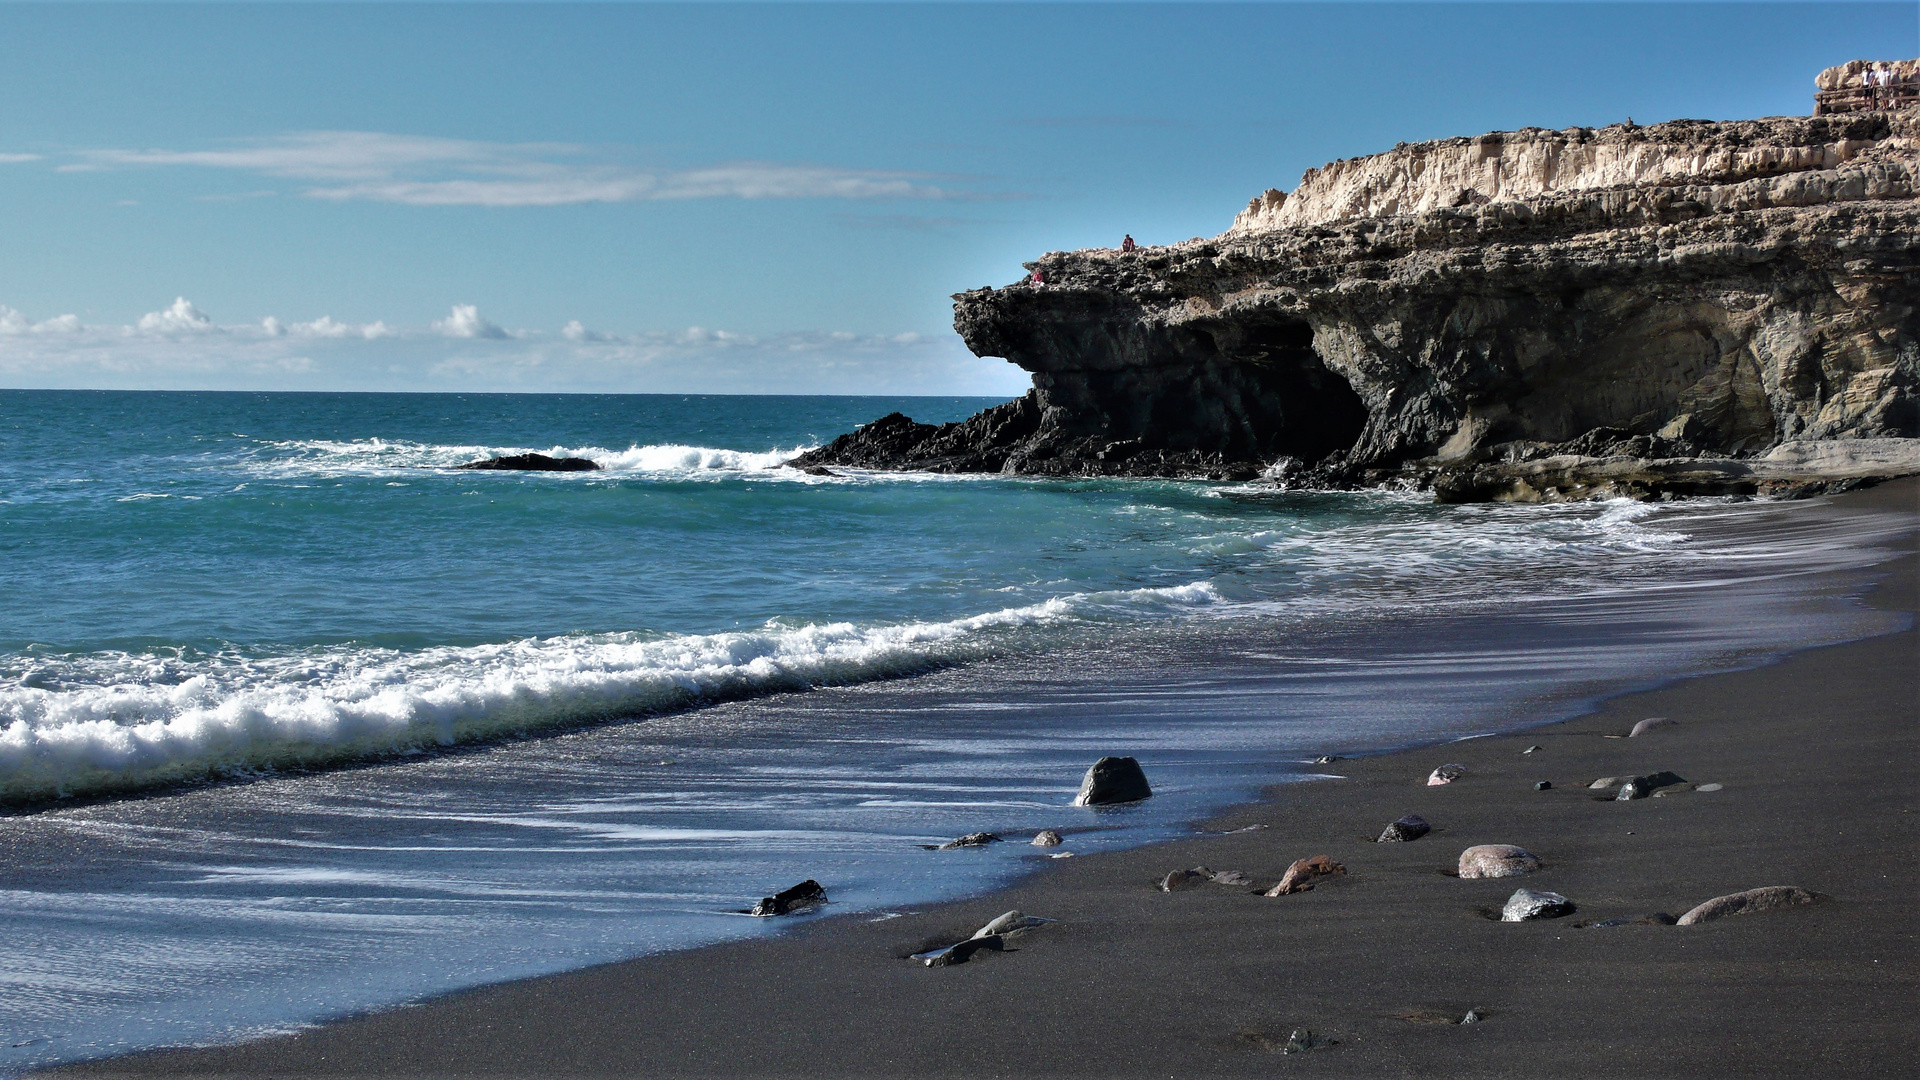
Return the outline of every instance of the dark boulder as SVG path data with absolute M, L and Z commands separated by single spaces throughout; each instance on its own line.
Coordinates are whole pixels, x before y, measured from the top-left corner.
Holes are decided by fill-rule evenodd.
M 1415 840 L 1431 832 L 1431 825 L 1422 817 L 1409 814 L 1389 824 L 1378 838 L 1376 842 L 1402 842 Z
M 762 897 L 748 913 L 757 917 L 768 917 L 788 914 L 828 902 L 823 888 L 816 880 L 809 879 L 771 896 Z
M 461 464 L 453 468 L 465 470 L 506 471 L 539 471 L 562 472 L 597 471 L 602 467 L 591 459 L 575 457 L 558 458 L 538 453 L 499 456 L 489 459 Z
M 1151 797 L 1152 790 L 1137 760 L 1132 757 L 1103 757 L 1090 767 L 1084 778 L 1079 792 L 1073 802 L 1076 807 L 1140 801 Z

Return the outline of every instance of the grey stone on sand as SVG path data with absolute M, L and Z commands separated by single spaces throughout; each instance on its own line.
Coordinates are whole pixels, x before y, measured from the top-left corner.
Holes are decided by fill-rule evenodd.
M 1637 737 L 1650 731 L 1668 727 L 1677 726 L 1679 722 L 1663 717 L 1655 717 L 1642 720 L 1635 724 L 1629 733 L 1629 737 Z
M 1715 792 L 1724 790 L 1724 785 L 1717 783 L 1706 783 L 1694 787 L 1693 790 L 1697 792 Z
M 1290 865 L 1280 882 L 1263 895 L 1270 897 L 1278 897 L 1311 890 L 1315 879 L 1326 876 L 1346 875 L 1347 871 L 1344 866 L 1325 855 L 1318 855 L 1300 859 Z
M 756 917 L 768 917 L 788 914 L 827 902 L 827 897 L 819 883 L 811 878 L 790 888 L 759 900 L 748 913 Z
M 1617 787 L 1632 780 L 1632 776 L 1609 776 L 1597 779 L 1588 785 L 1590 790 L 1599 790 Z
M 1523 755 L 1535 753 L 1544 749 L 1541 745 L 1535 744 L 1522 751 Z
M 1137 760 L 1131 757 L 1103 757 L 1090 767 L 1084 778 L 1079 792 L 1073 802 L 1076 807 L 1140 801 L 1151 797 L 1152 790 Z
M 1470 1009 L 1465 1015 L 1460 1022 L 1462 1024 L 1472 1024 L 1482 1022 L 1484 1018 L 1477 1010 Z
M 1448 763 L 1440 766 L 1431 773 L 1427 780 L 1427 786 L 1436 786 L 1448 784 L 1465 775 L 1466 771 L 1465 766 L 1455 763 Z
M 1431 830 L 1429 823 L 1420 816 L 1409 814 L 1389 824 L 1375 842 L 1403 842 L 1415 840 L 1428 834 Z
M 1209 879 L 1209 883 L 1217 885 L 1238 886 L 1252 885 L 1252 878 L 1243 871 L 1235 870 L 1216 871 Z
M 1171 892 L 1200 885 L 1211 880 L 1213 872 L 1205 866 L 1184 870 L 1175 870 L 1166 875 L 1157 885 L 1162 892 Z
M 1569 899 L 1558 893 L 1521 888 L 1515 891 L 1502 908 L 1501 922 L 1521 922 L 1562 917 L 1573 913 L 1577 908 Z
M 1060 833 L 1054 830 L 1048 829 L 1037 833 L 1031 841 L 1032 846 L 1045 847 L 1059 846 L 1063 841 Z
M 1534 791 L 1543 791 L 1550 790 L 1552 786 L 1551 782 L 1542 780 L 1534 785 Z
M 1820 895 L 1798 887 L 1770 886 L 1717 897 L 1695 907 L 1679 917 L 1676 925 L 1689 926 L 1734 915 L 1749 914 L 1783 907 L 1796 906 L 1814 903 Z
M 1491 844 L 1469 847 L 1460 854 L 1458 865 L 1458 876 L 1464 879 L 1483 879 L 1508 877 L 1536 871 L 1540 868 L 1540 860 L 1524 849 L 1514 845 Z
M 976 832 L 939 845 L 936 850 L 952 850 L 964 848 L 985 846 L 989 844 L 1001 842 L 1001 838 L 994 834 L 983 832 Z
M 972 935 L 975 939 L 998 935 L 1008 936 L 1030 930 L 1054 921 L 1050 919 L 1025 915 L 1017 910 L 1010 910 L 990 921 Z
M 951 966 L 968 962 L 975 953 L 982 951 L 1004 951 L 1004 939 L 998 934 L 971 938 L 943 948 L 915 954 L 910 958 L 920 961 L 927 967 Z

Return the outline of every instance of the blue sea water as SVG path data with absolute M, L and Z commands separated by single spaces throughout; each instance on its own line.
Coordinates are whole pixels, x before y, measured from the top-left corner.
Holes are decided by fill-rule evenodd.
M 783 461 L 894 408 L 931 423 L 968 416 L 990 400 L 639 396 L 228 394 L 0 391 L 0 805 L 0 1067 L 259 1034 L 454 988 L 771 930 L 734 909 L 807 876 L 826 882 L 838 910 L 885 912 L 980 889 L 1045 865 L 1026 845 L 932 854 L 918 846 L 969 831 L 1063 828 L 1073 854 L 1165 836 L 1268 783 L 1308 775 L 1311 756 L 1436 740 L 1564 715 L 1595 695 L 1885 628 L 1823 582 L 1886 557 L 1873 521 L 1763 504 L 1441 507 L 1414 493 L 1286 493 L 1258 484 L 798 472 Z M 1136 753 L 1155 776 L 1156 799 L 1118 812 L 1069 809 L 1079 770 L 1102 753 Z M 563 475 L 458 471 L 454 464 L 526 449 L 594 458 L 601 471 Z

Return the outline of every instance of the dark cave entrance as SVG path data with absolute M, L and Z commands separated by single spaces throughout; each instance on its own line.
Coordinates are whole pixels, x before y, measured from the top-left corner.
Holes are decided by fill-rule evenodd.
M 1248 411 L 1264 456 L 1290 456 L 1311 463 L 1351 449 L 1361 437 L 1368 419 L 1367 407 L 1345 378 L 1329 369 L 1312 347 L 1312 325 L 1300 320 L 1278 319 L 1238 326 L 1238 340 L 1224 351 L 1233 366 L 1248 373 L 1257 385 Z

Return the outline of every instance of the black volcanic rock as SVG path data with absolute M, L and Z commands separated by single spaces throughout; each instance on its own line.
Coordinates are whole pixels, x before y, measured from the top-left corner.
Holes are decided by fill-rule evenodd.
M 956 294 L 954 328 L 977 356 L 1007 358 L 1032 374 L 1032 391 L 963 422 L 933 427 L 894 413 L 799 459 L 805 465 L 1083 476 L 1271 477 L 1282 486 L 1416 485 L 1447 501 L 1544 500 L 1626 495 L 1805 494 L 1920 469 L 1920 160 L 1920 108 L 1897 113 L 1510 132 L 1416 144 L 1310 171 L 1293 194 L 1262 195 L 1224 235 L 1127 253 L 1104 249 L 1048 254 L 1030 265 L 1044 279 Z
M 542 471 L 563 472 L 596 471 L 602 467 L 590 459 L 575 457 L 557 458 L 537 453 L 513 454 L 458 465 L 453 468 L 465 470 L 510 471 Z

